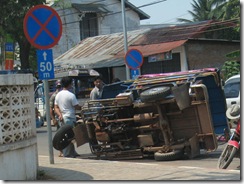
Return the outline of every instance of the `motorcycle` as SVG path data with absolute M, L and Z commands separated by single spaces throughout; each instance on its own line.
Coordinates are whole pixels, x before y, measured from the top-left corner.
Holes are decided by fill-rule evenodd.
M 228 142 L 224 148 L 218 160 L 217 167 L 220 169 L 225 169 L 229 166 L 233 159 L 234 158 L 240 158 L 240 119 L 239 119 L 236 126 L 235 130 L 230 137 L 230 140 L 229 138 Z

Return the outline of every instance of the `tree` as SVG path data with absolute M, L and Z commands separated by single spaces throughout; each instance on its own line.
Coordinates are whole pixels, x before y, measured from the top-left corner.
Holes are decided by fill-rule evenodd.
M 42 4 L 46 4 L 46 0 L 1 0 L 0 3 L 1 8 L 0 15 L 0 36 L 4 38 L 6 34 L 10 34 L 15 43 L 16 42 L 17 42 L 19 46 L 19 52 L 21 64 L 21 69 L 30 69 L 30 55 L 31 49 L 34 49 L 30 44 L 26 38 L 24 34 L 23 28 L 23 24 L 24 18 L 29 9 L 36 5 Z
M 193 7 L 193 11 L 187 11 L 193 16 L 192 20 L 184 19 L 179 18 L 178 21 L 183 22 L 195 22 L 208 20 L 212 20 L 219 21 L 215 24 L 213 23 L 209 30 L 205 35 L 206 38 L 218 39 L 239 40 L 240 40 L 240 30 L 235 29 L 236 26 L 239 26 L 240 16 L 240 4 L 239 0 L 193 0 L 192 7 Z
M 240 50 L 236 50 L 226 55 L 227 59 L 227 60 L 222 67 L 221 71 L 223 75 L 223 79 L 225 80 L 231 77 L 232 76 L 240 73 Z M 223 17 L 223 19 L 233 19 L 238 18 L 238 26 L 235 27 L 235 31 L 239 33 L 240 33 L 240 18 L 239 20 L 240 14 L 240 1 L 238 0 L 232 0 L 227 3 L 225 9 L 226 7 L 225 13 Z
M 192 20 L 184 19 L 181 18 L 177 19 L 178 21 L 183 22 L 196 22 L 200 21 L 216 19 L 217 20 L 221 19 L 222 16 L 223 18 L 224 12 L 223 6 L 225 5 L 226 1 L 227 0 L 193 0 L 193 3 L 191 4 L 193 8 L 193 11 L 187 11 L 192 15 L 193 19 Z
M 227 59 L 227 60 L 224 64 L 221 69 L 222 77 L 224 81 L 229 78 L 240 73 L 240 51 L 236 51 L 229 53 L 226 55 Z

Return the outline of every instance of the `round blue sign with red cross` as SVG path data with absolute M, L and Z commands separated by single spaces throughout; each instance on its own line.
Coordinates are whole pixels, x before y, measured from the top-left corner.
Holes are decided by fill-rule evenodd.
M 135 70 L 141 67 L 143 63 L 143 56 L 141 52 L 139 50 L 135 49 L 133 49 L 129 50 L 126 54 L 125 59 L 126 66 L 127 65 L 130 69 Z
M 60 39 L 60 38 L 62 34 L 62 24 L 61 20 L 59 16 L 55 10 L 48 6 L 42 5 L 37 5 L 30 9 L 25 16 L 24 21 L 24 32 L 27 39 L 33 46 L 39 49 L 48 49 L 56 45 Z

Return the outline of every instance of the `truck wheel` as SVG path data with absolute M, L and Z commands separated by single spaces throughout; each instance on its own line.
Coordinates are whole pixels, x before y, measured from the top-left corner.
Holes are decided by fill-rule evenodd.
M 166 153 L 155 152 L 154 155 L 154 159 L 157 161 L 170 161 L 177 160 L 182 158 L 184 154 L 183 150 L 173 150 L 173 151 Z
M 73 127 L 70 125 L 66 124 L 66 125 L 61 126 L 56 133 L 53 138 L 53 147 L 57 150 L 62 150 L 70 144 L 71 142 L 75 137 L 73 130 Z
M 156 101 L 162 99 L 171 94 L 171 90 L 170 87 L 164 86 L 158 86 L 160 87 L 155 87 L 147 89 L 141 92 L 140 95 L 141 101 L 144 102 Z

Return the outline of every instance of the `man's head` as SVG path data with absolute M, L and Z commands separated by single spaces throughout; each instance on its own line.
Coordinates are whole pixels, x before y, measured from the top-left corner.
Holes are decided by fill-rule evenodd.
M 70 77 L 64 77 L 61 79 L 61 83 L 64 88 L 69 88 L 72 84 L 72 78 Z
M 56 89 L 60 89 L 62 87 L 61 82 L 61 80 L 57 80 L 55 83 L 55 85 Z
M 103 82 L 101 77 L 99 76 L 98 76 L 94 78 L 94 84 L 97 88 L 101 89 L 103 86 Z
M 101 89 L 103 86 L 103 82 L 101 77 L 99 76 L 98 76 L 94 78 L 94 82 L 93 82 L 95 86 L 99 89 Z

